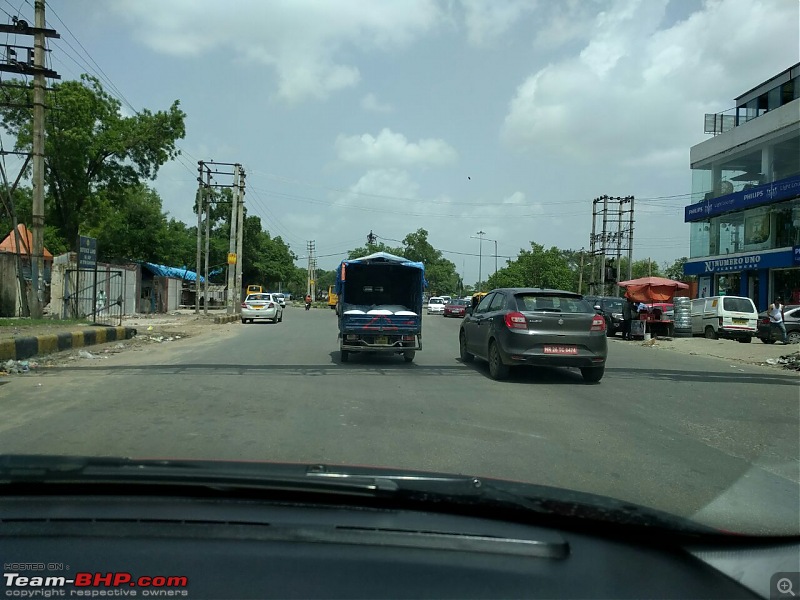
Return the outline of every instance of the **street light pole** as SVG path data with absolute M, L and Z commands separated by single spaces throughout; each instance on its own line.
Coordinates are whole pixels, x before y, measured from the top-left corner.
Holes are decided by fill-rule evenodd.
M 476 238 L 480 240 L 479 245 L 479 277 L 478 282 L 479 292 L 482 291 L 482 243 L 485 232 L 480 231 L 475 235 L 479 236 Z M 475 239 L 475 236 L 471 236 L 472 239 Z

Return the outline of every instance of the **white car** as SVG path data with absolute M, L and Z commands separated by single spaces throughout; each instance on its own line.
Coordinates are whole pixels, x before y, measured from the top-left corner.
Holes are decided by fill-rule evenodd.
M 431 297 L 428 302 L 427 311 L 427 315 L 434 314 L 443 314 L 444 310 L 445 302 L 442 297 Z
M 282 322 L 283 309 L 277 299 L 273 294 L 267 293 L 259 293 L 257 294 L 248 294 L 241 306 L 241 322 L 244 324 L 248 322 L 252 322 L 257 319 L 267 319 L 275 323 Z
M 286 304 L 286 299 L 285 294 L 281 293 L 272 293 L 273 298 L 276 299 L 282 308 L 285 308 Z

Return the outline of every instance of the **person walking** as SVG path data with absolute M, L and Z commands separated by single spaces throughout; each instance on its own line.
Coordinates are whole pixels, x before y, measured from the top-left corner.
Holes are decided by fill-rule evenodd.
M 631 325 L 634 308 L 633 301 L 626 297 L 622 307 L 622 336 L 623 340 L 631 340 Z
M 768 311 L 768 315 L 770 320 L 770 337 L 774 329 L 778 329 L 782 335 L 782 342 L 784 345 L 788 344 L 787 337 L 787 333 L 783 317 L 783 311 L 784 309 L 781 298 L 776 298 L 770 306 Z

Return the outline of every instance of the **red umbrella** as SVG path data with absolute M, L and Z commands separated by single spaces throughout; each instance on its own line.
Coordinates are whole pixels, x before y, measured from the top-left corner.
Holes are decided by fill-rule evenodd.
M 676 290 L 690 288 L 687 284 L 681 282 L 659 277 L 643 277 L 637 279 L 619 282 L 618 286 L 626 288 L 626 297 L 632 300 L 645 303 L 660 302 L 670 302 L 673 298 Z

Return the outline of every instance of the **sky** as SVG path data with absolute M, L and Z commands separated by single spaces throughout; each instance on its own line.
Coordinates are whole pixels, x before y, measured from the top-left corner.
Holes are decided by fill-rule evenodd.
M 134 109 L 165 110 L 176 98 L 187 115 L 181 158 L 164 165 L 153 183 L 171 216 L 192 224 L 198 159 L 242 164 L 247 172 L 246 206 L 273 236 L 281 236 L 305 265 L 306 242 L 314 239 L 320 268 L 333 269 L 347 250 L 364 244 L 370 231 L 390 246 L 420 227 L 429 231 L 429 241 L 454 263 L 467 283 L 493 272 L 495 242 L 500 266 L 532 242 L 564 248 L 589 248 L 593 199 L 603 195 L 636 197 L 634 258 L 670 262 L 689 253 L 689 228 L 682 220 L 691 189 L 689 147 L 704 140 L 703 115 L 732 108 L 736 97 L 798 61 L 798 4 L 797 0 L 233 0 L 226 2 L 200 0 L 49 0 L 47 24 L 61 33 L 61 40 L 50 40 L 50 64 L 67 80 L 86 72 L 98 75 L 130 115 Z M 5 11 L 32 20 L 33 0 L 0 0 Z

